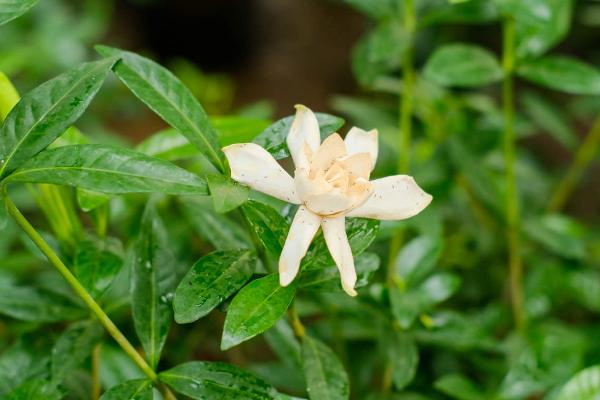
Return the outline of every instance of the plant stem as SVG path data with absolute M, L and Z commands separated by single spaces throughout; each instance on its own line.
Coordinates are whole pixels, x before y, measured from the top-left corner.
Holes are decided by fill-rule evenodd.
M 598 153 L 600 148 L 600 117 L 598 117 L 593 124 L 584 141 L 579 148 L 572 163 L 569 167 L 565 175 L 553 194 L 547 208 L 550 213 L 559 212 L 564 206 L 579 182 L 583 174 L 593 161 L 595 157 Z
M 92 400 L 99 400 L 101 392 L 100 373 L 100 365 L 101 347 L 100 343 L 94 347 L 92 354 Z
M 47 258 L 50 262 L 61 274 L 77 294 L 89 308 L 108 332 L 126 353 L 153 383 L 157 384 L 158 380 L 157 375 L 121 332 L 104 311 L 60 259 L 48 244 L 27 220 L 7 196 L 5 200 L 8 211 L 15 221 Z
M 399 105 L 399 119 L 400 139 L 399 143 L 397 173 L 404 174 L 409 171 L 411 146 L 412 130 L 413 94 L 414 93 L 415 75 L 413 62 L 414 54 L 414 36 L 416 28 L 416 15 L 414 5 L 414 0 L 404 0 L 404 28 L 408 34 L 410 43 L 403 55 L 402 64 L 402 88 Z M 388 284 L 392 285 L 396 274 L 394 264 L 395 259 L 401 247 L 403 239 L 403 232 L 400 230 L 393 235 L 391 240 L 388 260 L 387 277 Z
M 296 307 L 293 301 L 288 310 L 288 317 L 292 326 L 295 335 L 298 339 L 302 340 L 305 335 L 305 328 L 300 319 L 297 313 Z
M 514 84 L 513 80 L 514 62 L 514 47 L 515 25 L 513 18 L 509 18 L 504 21 L 503 28 L 503 57 L 502 61 L 504 73 L 502 90 L 504 123 L 504 153 L 506 188 L 506 231 L 508 246 L 508 261 L 509 277 L 513 315 L 518 331 L 523 332 L 525 328 L 525 318 L 524 313 L 522 283 L 523 267 L 520 252 L 519 211 L 518 195 L 515 168 L 516 160 L 514 121 L 515 117 L 514 102 Z

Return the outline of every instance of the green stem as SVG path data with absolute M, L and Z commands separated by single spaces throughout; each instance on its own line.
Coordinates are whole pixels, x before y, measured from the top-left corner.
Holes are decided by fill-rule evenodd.
M 305 328 L 300 319 L 297 313 L 296 307 L 293 301 L 288 310 L 288 318 L 290 321 L 293 330 L 296 337 L 301 340 L 305 337 Z
M 61 274 L 77 294 L 89 308 L 108 332 L 126 353 L 153 383 L 158 384 L 158 379 L 157 375 L 121 332 L 104 311 L 60 259 L 57 255 L 27 220 L 7 196 L 5 200 L 8 211 L 15 221 L 47 258 L 50 262 Z
M 93 395 L 91 396 L 92 400 L 98 400 L 101 394 L 100 371 L 101 344 L 99 342 L 94 348 L 92 354 L 92 386 L 91 390 Z
M 525 321 L 522 284 L 523 268 L 520 252 L 519 209 L 515 167 L 516 159 L 514 121 L 515 120 L 513 75 L 515 59 L 514 51 L 515 33 L 515 24 L 513 18 L 508 18 L 503 24 L 503 66 L 504 74 L 502 90 L 503 94 L 504 135 L 504 153 L 506 188 L 506 233 L 508 245 L 508 261 L 509 277 L 513 315 L 517 329 L 522 333 L 525 328 Z
M 569 167 L 565 175 L 553 194 L 547 208 L 549 212 L 559 212 L 565 205 L 584 173 L 588 168 L 598 153 L 600 148 L 600 117 L 598 117 L 578 150 L 572 163 Z
M 413 0 L 404 0 L 404 27 L 408 35 L 410 42 L 406 50 L 403 55 L 402 64 L 402 88 L 399 106 L 399 119 L 400 139 L 399 143 L 397 173 L 404 174 L 409 171 L 411 146 L 412 130 L 413 94 L 414 94 L 415 74 L 413 62 L 414 54 L 414 36 L 416 28 L 416 15 Z M 394 234 L 391 240 L 388 260 L 387 277 L 387 282 L 391 285 L 395 279 L 395 274 L 394 262 L 402 244 L 403 238 L 403 232 L 400 230 Z

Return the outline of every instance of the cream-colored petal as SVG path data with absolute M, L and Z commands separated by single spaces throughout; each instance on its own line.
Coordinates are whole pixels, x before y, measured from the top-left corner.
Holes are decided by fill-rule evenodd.
M 310 165 L 310 158 L 308 153 L 316 153 L 320 144 L 320 134 L 319 125 L 316 117 L 310 109 L 302 105 L 296 105 L 296 114 L 286 140 L 288 148 L 291 154 L 296 168 L 303 168 L 308 170 Z
M 297 194 L 293 178 L 287 173 L 267 151 L 258 145 L 253 143 L 248 143 L 244 144 L 233 144 L 222 149 L 226 156 L 230 166 L 232 178 L 240 183 L 247 185 L 256 190 L 290 203 L 299 204 L 300 200 Z
M 363 217 L 384 220 L 400 220 L 412 217 L 420 212 L 431 203 L 432 196 L 423 191 L 417 184 L 412 177 L 404 175 L 395 175 L 369 182 L 373 185 L 373 193 L 365 203 L 358 207 L 350 211 L 347 215 L 351 217 Z
M 345 138 L 346 149 L 350 155 L 358 153 L 367 152 L 371 157 L 371 170 L 375 167 L 378 155 L 378 131 L 374 129 L 368 132 L 354 126 L 347 134 Z
M 333 218 L 325 218 L 322 222 L 323 234 L 329 250 L 340 272 L 342 286 L 345 292 L 351 296 L 356 296 L 356 292 L 354 288 L 357 279 L 352 252 L 347 236 L 345 228 L 345 216 L 340 216 Z
M 279 261 L 280 285 L 287 286 L 293 281 L 297 274 L 299 269 L 301 260 L 305 256 L 310 244 L 314 237 L 321 223 L 321 217 L 311 212 L 306 207 L 301 206 L 295 215 L 283 248 Z
M 323 216 L 332 216 L 346 213 L 353 209 L 362 205 L 368 199 L 371 194 L 372 188 L 370 182 L 358 179 L 351 184 L 348 190 L 344 192 L 337 189 L 333 189 L 323 193 L 311 194 L 303 198 L 304 204 L 313 212 Z
M 314 155 L 310 165 L 310 173 L 312 178 L 318 171 L 326 170 L 333 165 L 336 159 L 346 156 L 347 152 L 344 142 L 340 135 L 335 133 L 327 137 Z
M 372 159 L 370 154 L 364 152 L 362 153 L 356 153 L 343 158 L 338 161 L 351 175 L 362 178 L 368 180 L 372 169 Z

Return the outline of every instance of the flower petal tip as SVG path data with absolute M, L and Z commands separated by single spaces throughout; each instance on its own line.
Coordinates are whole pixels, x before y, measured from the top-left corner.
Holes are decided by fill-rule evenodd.
M 350 296 L 352 297 L 356 297 L 357 296 L 357 292 L 354 288 L 353 286 L 349 286 L 343 283 L 342 282 L 342 287 L 345 292 Z

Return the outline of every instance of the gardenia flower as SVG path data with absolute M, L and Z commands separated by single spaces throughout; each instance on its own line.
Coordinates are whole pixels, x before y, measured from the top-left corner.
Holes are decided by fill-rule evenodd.
M 314 113 L 305 106 L 296 105 L 296 115 L 287 137 L 287 145 L 296 168 L 293 179 L 266 150 L 254 143 L 236 144 L 222 148 L 230 164 L 232 179 L 274 197 L 300 206 L 294 218 L 279 260 L 280 285 L 287 286 L 292 282 L 298 273 L 301 261 L 320 226 L 330 253 L 340 272 L 343 289 L 351 296 L 357 295 L 354 287 L 357 279 L 352 252 L 347 237 L 345 226 L 345 217 L 361 217 L 385 220 L 402 220 L 416 215 L 431 202 L 432 197 L 421 189 L 410 176 L 397 175 L 371 181 L 369 179 L 378 155 L 378 131 L 374 130 L 367 132 L 355 127 L 350 130 L 344 140 L 335 132 L 321 143 L 319 125 Z

